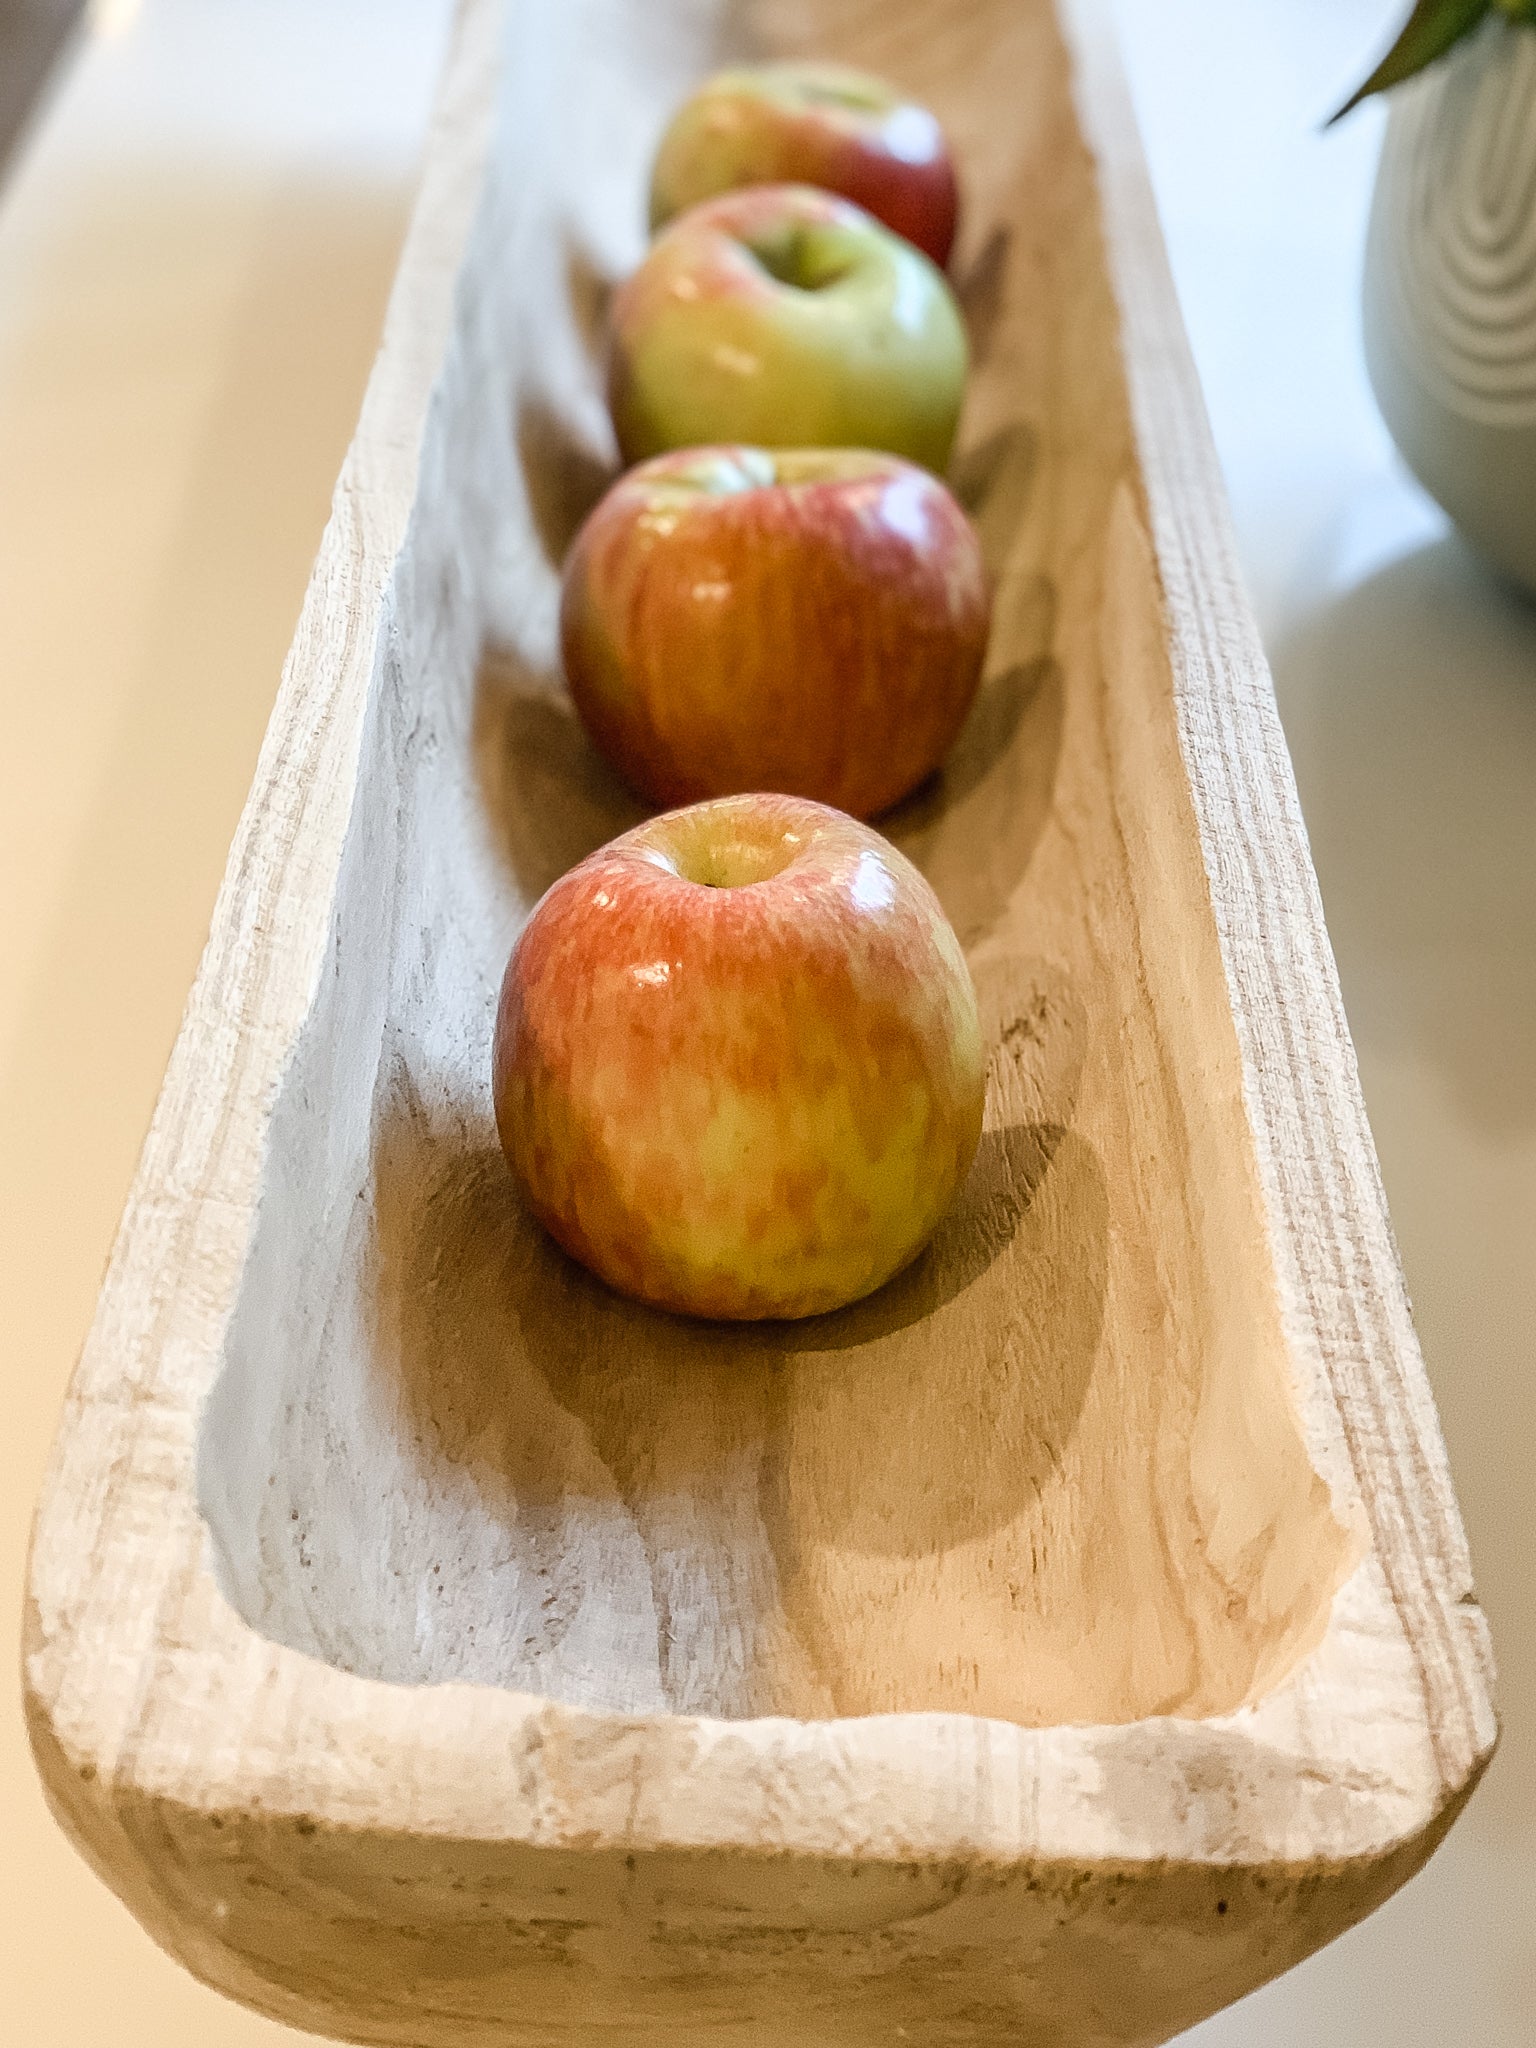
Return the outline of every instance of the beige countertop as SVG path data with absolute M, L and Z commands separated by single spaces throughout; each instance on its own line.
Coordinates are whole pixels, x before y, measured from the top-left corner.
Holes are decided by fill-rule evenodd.
M 0 1442 L 5 1638 L 16 1643 L 26 1529 L 51 1435 L 174 1034 L 372 357 L 404 223 L 447 10 L 445 0 L 131 0 L 106 0 L 0 192 L 0 692 L 0 1354 L 7 1415 Z M 31 2048 L 230 2048 L 299 2037 L 215 1997 L 162 1956 L 73 1853 L 46 1813 L 24 1744 L 15 1683 L 5 1693 L 0 1758 L 6 1970 L 0 2036 Z
M 0 190 L 0 696 L 0 1299 L 5 1623 L 15 1641 L 26 1530 L 47 1447 L 183 1002 L 379 330 L 448 0 L 103 0 Z M 1472 1808 L 1424 1876 L 1360 1931 L 1189 2038 L 1207 2048 L 1527 2043 L 1536 2037 L 1536 1371 L 1536 612 L 1487 583 L 1396 466 L 1365 391 L 1355 330 L 1354 276 L 1376 126 L 1371 117 L 1321 143 L 1315 119 L 1384 29 L 1385 0 L 1121 0 L 1133 83 L 1296 765 L 1385 1175 L 1500 1659 L 1506 1742 Z M 157 1952 L 52 1827 L 29 1765 L 13 1685 L 0 1734 L 7 1972 L 0 2031 L 32 2048 L 225 2048 L 298 2037 L 206 1993 Z

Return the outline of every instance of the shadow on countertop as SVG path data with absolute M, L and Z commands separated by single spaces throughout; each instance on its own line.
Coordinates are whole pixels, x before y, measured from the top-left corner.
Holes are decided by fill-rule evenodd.
M 0 175 L 3 171 L 36 99 L 84 9 L 84 0 L 0 0 Z
M 1275 679 L 1396 1230 L 1470 1540 L 1477 1584 L 1493 1630 L 1503 1742 L 1468 1825 L 1513 1848 L 1536 1821 L 1536 1583 L 1530 1572 L 1530 1499 L 1536 1426 L 1536 968 L 1536 605 L 1497 580 L 1457 538 L 1417 546 L 1314 608 L 1272 647 Z
M 1536 605 L 1493 578 L 1458 540 L 1445 538 L 1412 550 L 1320 606 L 1282 637 L 1272 651 L 1275 679 L 1353 1029 L 1361 1043 L 1399 1049 L 1433 1065 L 1465 1116 L 1484 1132 L 1512 1136 L 1536 1128 Z

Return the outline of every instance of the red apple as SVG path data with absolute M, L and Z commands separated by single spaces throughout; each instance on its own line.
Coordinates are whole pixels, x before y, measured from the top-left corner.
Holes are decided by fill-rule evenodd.
M 733 441 L 775 447 L 841 446 L 886 449 L 941 472 L 949 459 L 964 390 L 968 349 L 959 311 L 943 274 L 914 247 L 853 204 L 803 185 L 751 186 L 693 208 L 660 234 L 643 263 L 616 293 L 612 308 L 609 399 L 620 446 L 628 463 L 675 448 Z
M 777 63 L 726 70 L 704 83 L 674 117 L 661 141 L 653 172 L 649 204 L 653 229 L 702 200 L 745 185 L 786 182 L 820 187 L 849 198 L 921 249 L 942 269 L 949 260 L 958 214 L 958 187 L 953 161 L 937 119 L 879 79 L 845 66 L 827 63 Z
M 977 689 L 987 641 L 989 605 L 978 539 L 961 508 L 933 475 L 898 458 L 859 450 L 764 451 L 743 446 L 674 451 L 632 470 L 615 484 L 584 525 L 566 562 L 561 617 L 565 671 L 576 707 L 597 747 L 641 793 L 662 806 L 759 788 L 812 797 L 863 818 L 889 807 L 934 771 L 959 731 Z
M 715 800 L 651 819 L 572 868 L 537 904 L 508 962 L 496 1023 L 493 1086 L 500 1142 L 533 1210 L 562 1246 L 617 1290 L 665 1309 L 718 1319 L 794 1318 L 836 1308 L 872 1291 L 908 1263 L 927 1240 L 966 1176 L 980 1135 L 984 1065 L 975 996 L 961 948 L 927 882 L 873 830 L 829 808 L 788 796 L 752 794 Z

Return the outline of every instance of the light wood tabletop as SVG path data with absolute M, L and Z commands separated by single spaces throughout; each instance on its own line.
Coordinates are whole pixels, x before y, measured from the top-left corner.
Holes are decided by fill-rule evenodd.
M 8 1415 L 0 1435 L 6 1623 L 16 1641 L 26 1532 L 49 1443 L 183 1003 L 375 345 L 407 206 L 449 4 L 425 0 L 96 0 L 80 43 L 0 186 L 0 689 L 0 1356 Z M 1120 0 L 1128 66 L 1291 746 L 1396 1227 L 1499 1659 L 1505 1742 L 1471 1808 L 1424 1875 L 1360 1930 L 1188 2038 L 1203 2048 L 1384 2048 L 1406 2042 L 1511 2048 L 1536 2036 L 1536 1563 L 1528 1505 L 1536 1463 L 1536 832 L 1536 611 L 1486 580 L 1396 464 L 1365 387 L 1357 334 L 1357 267 L 1379 119 L 1373 112 L 1323 140 L 1316 125 L 1386 33 L 1389 0 Z M 0 1736 L 3 1920 L 13 1961 L 0 2002 L 0 2033 L 40 2048 L 108 2038 L 126 2048 L 225 2048 L 301 2037 L 220 2000 L 165 1960 L 66 1844 L 43 1808 L 12 1688 Z

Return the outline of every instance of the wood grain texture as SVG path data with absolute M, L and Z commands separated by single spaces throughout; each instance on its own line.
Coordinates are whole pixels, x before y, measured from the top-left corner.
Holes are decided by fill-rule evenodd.
M 716 2042 L 1151 2044 L 1240 1995 L 1371 1909 L 1422 1862 L 1469 1792 L 1494 1743 L 1488 1646 L 1384 1207 L 1293 786 L 1122 89 L 1095 8 L 1036 0 L 520 0 L 466 0 L 382 350 L 38 1515 L 25 1664 L 34 1745 L 59 1817 L 156 1936 L 208 1980 L 282 2018 L 361 2040 L 408 2043 Z M 870 65 L 931 100 L 958 142 L 969 205 L 956 269 L 977 358 L 954 482 L 977 516 L 999 592 L 984 693 L 942 778 L 885 823 L 934 882 L 969 950 L 993 1045 L 983 1151 L 962 1201 L 923 1261 L 873 1300 L 809 1325 L 720 1332 L 624 1305 L 558 1256 L 520 1211 L 493 1140 L 487 1057 L 495 986 L 520 918 L 556 874 L 638 814 L 582 742 L 557 675 L 553 627 L 560 552 L 614 464 L 597 376 L 605 292 L 638 255 L 647 151 L 687 82 L 724 55 L 811 49 Z

